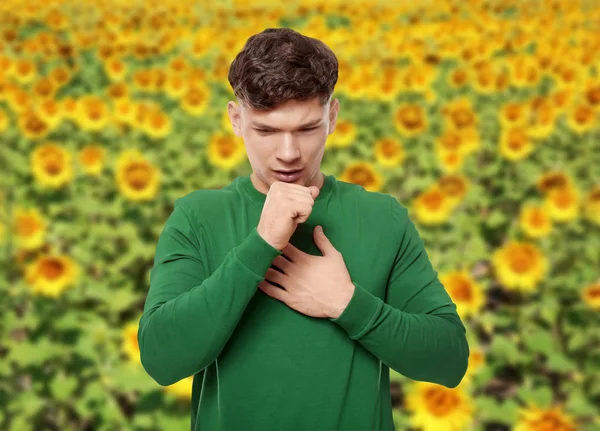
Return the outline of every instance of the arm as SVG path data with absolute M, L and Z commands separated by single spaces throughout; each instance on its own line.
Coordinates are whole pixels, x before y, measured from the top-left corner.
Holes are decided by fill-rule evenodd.
M 269 244 L 253 229 L 247 237 L 227 254 L 218 268 L 209 277 L 203 265 L 201 225 L 190 208 L 178 199 L 158 239 L 153 267 L 150 276 L 150 285 L 137 335 L 142 365 L 151 377 L 161 385 L 166 386 L 201 371 L 215 360 L 232 334 L 244 311 L 257 289 L 258 284 L 264 277 L 274 258 L 282 252 Z M 194 229 L 192 222 L 199 228 Z
M 390 276 L 385 301 L 371 293 L 357 283 L 353 296 L 343 312 L 336 318 L 329 318 L 347 332 L 352 340 L 356 340 L 392 369 L 414 380 L 431 382 L 451 388 L 458 386 L 466 372 L 470 352 L 462 322 L 450 297 L 441 283 L 428 258 L 423 241 L 408 215 L 407 210 L 392 196 L 391 208 L 394 234 L 398 242 L 398 249 Z

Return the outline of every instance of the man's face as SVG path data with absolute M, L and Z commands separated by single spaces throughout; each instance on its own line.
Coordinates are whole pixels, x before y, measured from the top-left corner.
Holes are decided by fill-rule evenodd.
M 327 136 L 334 132 L 339 106 L 339 99 L 333 99 L 324 106 L 320 106 L 319 99 L 315 98 L 303 101 L 291 100 L 270 111 L 258 111 L 246 108 L 232 101 L 228 102 L 228 113 L 235 135 L 243 138 L 250 163 L 253 169 L 253 183 L 258 190 L 266 195 L 273 181 L 287 181 L 278 178 L 275 171 L 301 169 L 298 178 L 286 182 L 302 185 L 306 187 L 313 185 L 319 186 L 321 181 L 320 166 L 324 153 Z

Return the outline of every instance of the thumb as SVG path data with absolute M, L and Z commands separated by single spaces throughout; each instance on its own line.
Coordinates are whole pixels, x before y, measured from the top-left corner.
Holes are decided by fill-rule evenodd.
M 320 193 L 320 189 L 318 187 L 314 186 L 310 186 L 309 189 L 311 193 L 312 198 L 315 199 L 317 198 Z
M 323 231 L 322 225 L 321 227 L 320 225 L 315 227 L 314 231 L 314 235 L 315 243 L 321 252 L 325 256 L 332 248 L 335 249 Z

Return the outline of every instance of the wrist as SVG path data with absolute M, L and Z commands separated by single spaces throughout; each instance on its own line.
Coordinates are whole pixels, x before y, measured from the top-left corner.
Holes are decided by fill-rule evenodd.
M 338 304 L 334 307 L 330 313 L 330 318 L 338 318 L 344 311 L 347 307 L 354 294 L 356 287 L 354 283 L 350 282 L 345 290 L 346 294 Z

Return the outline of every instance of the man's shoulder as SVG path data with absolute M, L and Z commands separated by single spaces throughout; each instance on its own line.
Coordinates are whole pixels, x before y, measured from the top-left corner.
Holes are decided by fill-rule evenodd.
M 182 205 L 189 211 L 195 214 L 206 214 L 211 211 L 219 211 L 224 201 L 232 198 L 235 191 L 232 184 L 229 184 L 224 186 L 217 186 L 213 188 L 196 189 L 181 196 L 175 200 L 175 205 Z
M 385 193 L 377 191 L 372 191 L 365 188 L 361 185 L 341 180 L 337 180 L 339 190 L 340 194 L 346 198 L 353 195 L 356 196 L 357 201 L 361 207 L 370 208 L 381 214 L 381 211 L 387 211 L 389 214 L 391 205 L 401 205 L 398 201 L 395 196 Z

